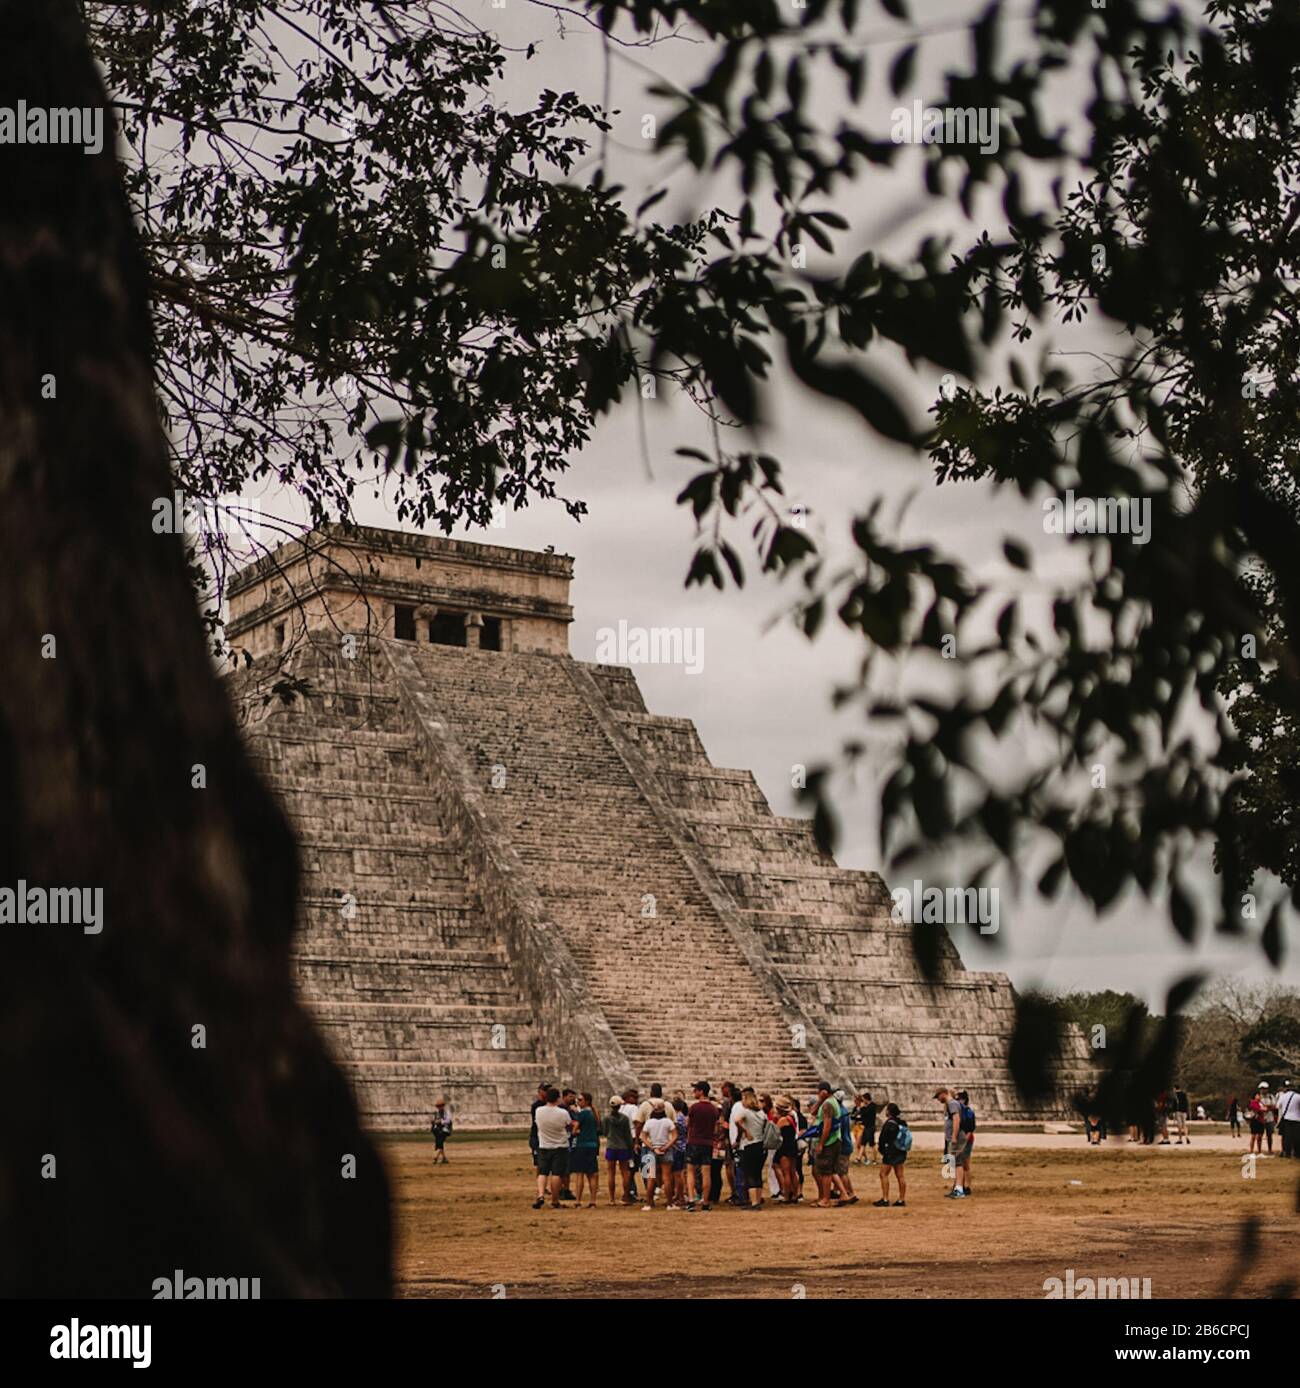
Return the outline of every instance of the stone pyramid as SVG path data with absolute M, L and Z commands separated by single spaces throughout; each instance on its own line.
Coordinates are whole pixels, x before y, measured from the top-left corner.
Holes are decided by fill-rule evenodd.
M 982 1119 L 1029 1117 L 1006 1068 L 1015 997 L 1005 975 L 965 970 L 945 931 L 940 980 L 927 984 L 913 959 L 909 925 L 890 921 L 891 897 L 878 875 L 842 869 L 816 847 L 807 821 L 774 816 L 750 772 L 713 767 L 690 721 L 648 713 L 631 669 L 577 662 L 568 655 L 570 557 L 379 530 L 326 528 L 282 547 L 238 575 L 229 587 L 229 640 L 244 655 L 230 681 L 256 762 L 279 792 L 301 841 L 303 892 L 296 956 L 301 988 L 353 1082 L 366 1120 L 384 1130 L 423 1128 L 440 1094 L 466 1126 L 523 1125 L 538 1080 L 568 1081 L 604 1103 L 612 1093 L 661 1081 L 669 1094 L 704 1076 L 807 1096 L 819 1077 L 924 1114 L 939 1081 L 967 1088 Z M 1090 1077 L 1086 1045 L 1076 1031 L 1062 1062 L 1058 1112 Z

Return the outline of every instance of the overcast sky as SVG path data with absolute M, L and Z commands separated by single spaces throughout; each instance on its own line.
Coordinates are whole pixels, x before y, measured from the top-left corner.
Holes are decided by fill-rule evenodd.
M 589 515 L 575 524 L 559 504 L 535 503 L 487 531 L 457 532 L 467 538 L 539 549 L 549 545 L 576 558 L 571 652 L 578 659 L 595 660 L 597 631 L 609 625 L 702 628 L 704 668 L 694 676 L 675 665 L 642 666 L 636 673 L 651 711 L 692 718 L 715 765 L 752 769 L 777 814 L 796 814 L 791 767 L 833 761 L 844 736 L 879 736 L 829 706 L 834 686 L 852 679 L 862 644 L 829 623 L 813 645 L 782 619 L 795 592 L 754 574 L 743 592 L 682 587 L 695 540 L 689 513 L 673 501 L 694 467 L 673 456 L 677 446 L 710 447 L 704 422 L 688 403 L 660 400 L 647 411 L 648 470 L 634 406 L 625 406 L 603 421 L 561 488 L 586 502 Z M 905 514 L 897 538 L 930 541 L 984 575 L 993 573 L 1003 536 L 1014 535 L 1033 549 L 1039 574 L 1067 573 L 1078 566 L 1064 539 L 1043 534 L 1041 510 L 981 486 L 935 486 L 926 463 L 867 434 L 856 416 L 779 379 L 770 401 L 770 421 L 759 442 L 785 463 L 792 501 L 809 507 L 810 527 L 828 553 L 848 553 L 848 523 L 878 496 Z M 1256 945 L 1184 947 L 1161 913 L 1138 900 L 1127 900 L 1101 920 L 1082 902 L 1048 903 L 1003 895 L 1000 932 L 989 949 L 963 935 L 957 943 L 970 966 L 1003 968 L 1019 987 L 1130 989 L 1160 1007 L 1169 984 L 1195 967 L 1273 979 Z M 652 68 L 683 84 L 700 71 L 708 51 L 700 44 L 675 41 L 628 55 L 609 49 L 610 106 L 617 110 L 608 151 L 610 171 L 634 200 L 667 180 L 671 195 L 654 213 L 665 221 L 730 197 L 728 184 L 710 185 L 651 152 L 641 135 L 642 116 L 665 108 L 646 94 Z M 925 234 L 952 230 L 955 250 L 974 240 L 985 218 L 991 231 L 1003 230 L 995 207 L 967 222 L 956 205 L 924 198 L 919 191 L 919 155 L 908 154 L 892 171 L 867 173 L 851 196 L 837 195 L 834 204 L 854 228 L 840 239 L 844 263 L 868 248 L 902 255 Z M 537 6 L 511 0 L 500 11 L 472 0 L 465 11 L 518 47 L 537 46 L 532 60 L 513 62 L 505 100 L 523 107 L 543 88 L 570 89 L 598 103 L 606 77 L 606 49 L 592 28 Z M 914 0 L 912 11 L 925 31 L 913 96 L 934 97 L 944 65 L 963 56 L 970 41 L 959 23 L 984 7 L 961 0 Z M 881 868 L 871 786 L 839 785 L 844 834 L 838 858 L 846 867 Z M 883 76 L 904 31 L 897 41 L 869 42 L 870 78 L 864 116 L 886 137 L 893 107 Z M 889 377 L 920 421 L 939 386 L 896 364 Z M 386 499 L 358 498 L 357 515 L 365 523 L 396 526 Z M 961 885 L 957 864 L 925 873 L 927 885 Z M 1059 88 L 1063 111 L 1077 88 L 1067 73 Z M 1105 333 L 1092 335 L 1061 346 L 1105 345 Z M 883 18 L 873 32 L 886 37 L 895 29 Z M 1293 964 L 1282 977 L 1300 982 Z

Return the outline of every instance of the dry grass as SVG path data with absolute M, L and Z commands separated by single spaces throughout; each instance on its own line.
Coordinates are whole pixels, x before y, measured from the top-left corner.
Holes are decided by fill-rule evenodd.
M 1150 1277 L 1152 1297 L 1209 1297 L 1230 1291 L 1245 1220 L 1258 1220 L 1261 1248 L 1235 1293 L 1258 1296 L 1300 1283 L 1300 1241 L 1293 1236 L 1300 1164 L 1275 1159 L 1258 1162 L 1256 1180 L 1243 1179 L 1237 1154 L 1186 1149 L 991 1149 L 976 1157 L 973 1200 L 948 1202 L 935 1151 L 913 1151 L 907 1209 L 875 1209 L 879 1168 L 852 1169 L 860 1204 L 839 1211 L 769 1206 L 755 1215 L 724 1207 L 699 1215 L 606 1206 L 597 1209 L 531 1210 L 535 1182 L 523 1136 L 457 1135 L 449 1146 L 450 1165 L 433 1169 L 428 1141 L 393 1137 L 380 1139 L 393 1180 L 400 1294 L 409 1297 L 491 1297 L 499 1284 L 510 1297 L 1041 1297 L 1048 1276 Z

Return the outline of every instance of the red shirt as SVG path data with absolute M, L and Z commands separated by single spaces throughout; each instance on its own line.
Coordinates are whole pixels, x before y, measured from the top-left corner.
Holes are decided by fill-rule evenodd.
M 694 1102 L 689 1108 L 687 1115 L 687 1131 L 686 1140 L 688 1145 L 711 1146 L 713 1142 L 715 1127 L 719 1111 L 718 1107 L 707 1099 Z

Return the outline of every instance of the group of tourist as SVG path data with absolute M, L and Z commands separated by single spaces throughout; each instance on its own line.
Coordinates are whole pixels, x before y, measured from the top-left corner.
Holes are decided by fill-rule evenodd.
M 857 1203 L 848 1172 L 850 1164 L 881 1164 L 882 1204 L 887 1202 L 890 1175 L 898 1181 L 900 1205 L 907 1191 L 902 1167 L 912 1140 L 897 1105 L 879 1106 L 867 1092 L 849 1102 L 844 1092 L 822 1084 L 806 1115 L 799 1100 L 724 1084 L 715 1103 L 708 1081 L 694 1086 L 690 1104 L 680 1092 L 669 1099 L 657 1083 L 643 1101 L 635 1089 L 611 1097 L 607 1113 L 598 1115 L 591 1095 L 542 1083 L 533 1102 L 530 1144 L 538 1174 L 537 1207 L 546 1202 L 552 1175 L 561 1177 L 559 1200 L 581 1201 L 570 1189 L 573 1176 L 593 1207 L 597 1193 L 600 1145 L 603 1138 L 608 1202 L 636 1203 L 638 1175 L 646 1184 L 647 1209 L 662 1195 L 666 1208 L 704 1210 L 719 1202 L 725 1177 L 730 1205 L 762 1205 L 763 1172 L 775 1203 L 802 1203 L 806 1158 L 812 1166 L 820 1207 Z M 1276 1133 L 1283 1158 L 1300 1158 L 1300 1092 L 1284 1079 L 1275 1094 L 1264 1080 L 1244 1106 L 1234 1094 L 1224 1112 L 1233 1136 L 1241 1136 L 1244 1114 L 1252 1152 L 1273 1154 Z M 1129 1120 L 1128 1140 L 1145 1145 L 1191 1145 L 1190 1102 L 1178 1080 Z M 969 1165 L 976 1121 L 966 1092 L 941 1087 L 933 1096 L 943 1105 L 945 1169 L 954 1182 L 953 1199 L 970 1195 Z M 436 1164 L 444 1164 L 453 1119 L 446 1098 L 438 1099 L 432 1121 Z M 1082 1101 L 1085 1140 L 1096 1147 L 1107 1138 L 1107 1125 L 1096 1104 Z M 539 1130 L 537 1113 L 549 1106 L 557 1112 L 542 1119 L 545 1135 Z M 1196 1118 L 1206 1120 L 1205 1105 L 1197 1105 Z M 878 1144 L 876 1130 L 882 1111 L 885 1117 Z
M 592 1095 L 542 1082 L 533 1103 L 529 1142 L 536 1174 L 535 1208 L 597 1207 L 603 1142 L 607 1204 L 702 1213 L 725 1203 L 746 1210 L 805 1203 L 805 1175 L 810 1171 L 815 1188 L 814 1208 L 841 1208 L 859 1203 L 850 1174 L 851 1165 L 880 1164 L 881 1208 L 891 1205 L 891 1179 L 897 1186 L 893 1207 L 905 1207 L 907 1184 L 904 1170 L 913 1135 L 897 1104 L 878 1105 L 867 1092 L 852 1099 L 823 1082 L 805 1110 L 799 1099 L 724 1082 L 715 1101 L 709 1081 L 695 1083 L 689 1103 L 681 1091 L 669 1098 L 657 1082 L 644 1100 L 635 1088 L 610 1097 L 605 1112 L 598 1114 Z M 1275 1094 L 1264 1080 L 1244 1107 L 1234 1095 L 1225 1112 L 1233 1135 L 1240 1136 L 1243 1112 L 1249 1128 L 1251 1153 L 1272 1152 L 1275 1132 L 1280 1138 L 1281 1156 L 1300 1158 L 1300 1091 L 1284 1080 Z M 977 1122 L 967 1092 L 941 1087 L 935 1092 L 944 1120 L 943 1170 L 952 1187 L 946 1198 L 961 1199 L 971 1196 L 971 1159 Z M 1178 1081 L 1144 1107 L 1129 1125 L 1129 1140 L 1149 1145 L 1191 1145 L 1188 1095 Z M 446 1098 L 437 1100 L 431 1125 L 437 1165 L 447 1163 L 445 1145 L 454 1125 Z M 1087 1143 L 1098 1146 L 1107 1136 L 1104 1117 L 1088 1110 L 1084 1126 Z
M 1191 1109 L 1187 1093 L 1178 1079 L 1170 1088 L 1147 1101 L 1133 1105 L 1127 1126 L 1129 1141 L 1146 1145 L 1191 1145 L 1189 1122 Z M 1106 1120 L 1094 1107 L 1088 1104 L 1085 1119 L 1085 1138 L 1090 1145 L 1099 1146 L 1108 1136 Z M 1206 1117 L 1202 1106 L 1198 1111 L 1198 1118 Z M 1176 1141 L 1171 1143 L 1170 1132 L 1176 1133 Z
M 724 1082 L 715 1100 L 710 1082 L 702 1080 L 694 1084 L 690 1101 L 680 1092 L 670 1097 L 655 1083 L 644 1100 L 635 1088 L 613 1096 L 599 1115 L 592 1095 L 543 1083 L 532 1106 L 530 1140 L 537 1181 L 534 1208 L 561 1208 L 566 1201 L 587 1208 L 596 1208 L 602 1140 L 607 1204 L 700 1213 L 722 1204 L 725 1184 L 727 1205 L 752 1212 L 771 1204 L 789 1206 L 804 1203 L 807 1173 L 816 1187 L 806 1202 L 819 1209 L 842 1208 L 859 1203 L 849 1168 L 854 1164 L 880 1163 L 881 1208 L 891 1205 L 891 1178 L 898 1188 L 893 1207 L 906 1206 L 905 1162 L 912 1145 L 912 1132 L 896 1104 L 877 1105 L 867 1093 L 853 1099 L 823 1083 L 805 1111 L 799 1099 Z M 966 1093 L 935 1092 L 945 1109 L 945 1162 L 955 1182 L 950 1198 L 963 1198 L 970 1194 L 970 1156 L 976 1123 Z
M 1272 1154 L 1275 1132 L 1280 1139 L 1280 1156 L 1300 1158 L 1300 1091 L 1293 1088 L 1289 1080 L 1284 1080 L 1275 1094 L 1267 1081 L 1262 1081 L 1244 1106 L 1235 1094 L 1228 1102 L 1224 1114 L 1233 1137 L 1241 1137 L 1243 1116 L 1248 1127 L 1250 1152 Z M 1191 1106 L 1186 1091 L 1176 1079 L 1172 1087 L 1141 1106 L 1141 1112 L 1132 1114 L 1128 1126 L 1129 1141 L 1145 1145 L 1190 1145 L 1192 1140 L 1189 1124 Z M 1104 1117 L 1090 1108 L 1086 1116 L 1085 1135 L 1090 1145 L 1098 1145 L 1108 1136 Z M 1200 1121 L 1207 1118 L 1204 1105 L 1196 1105 L 1196 1116 Z
M 1290 1080 L 1283 1080 L 1275 1094 L 1267 1082 L 1262 1081 L 1244 1108 L 1249 1134 L 1249 1152 L 1263 1154 L 1267 1143 L 1267 1154 L 1272 1154 L 1275 1132 L 1280 1138 L 1281 1157 L 1300 1159 L 1300 1090 L 1294 1089 Z M 1227 1116 L 1233 1136 L 1240 1136 L 1243 1107 L 1235 1094 L 1228 1103 Z

